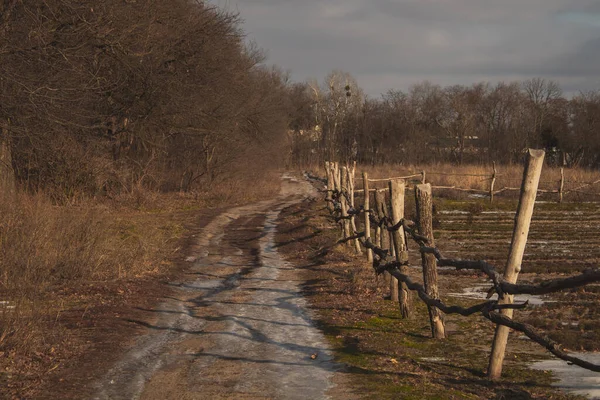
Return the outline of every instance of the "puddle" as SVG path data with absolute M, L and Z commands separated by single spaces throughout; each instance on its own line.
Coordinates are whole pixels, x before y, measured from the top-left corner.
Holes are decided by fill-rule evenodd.
M 558 381 L 552 384 L 568 393 L 586 396 L 591 399 L 600 399 L 600 373 L 587 370 L 574 365 L 570 365 L 566 362 L 562 360 L 554 358 L 554 359 L 540 361 L 531 365 L 531 369 L 552 371 L 558 380 Z M 596 364 L 600 364 L 600 353 L 570 353 L 573 355 L 585 360 Z
M 462 293 L 450 293 L 447 295 L 454 297 L 472 299 L 482 300 L 486 300 L 487 293 L 491 286 L 491 283 L 480 283 L 472 287 L 464 288 Z M 537 306 L 541 305 L 545 303 L 556 302 L 553 300 L 549 300 L 536 295 L 527 295 L 514 295 L 514 302 L 522 302 L 529 301 L 529 305 Z M 495 300 L 499 297 L 496 293 L 489 299 Z
M 442 362 L 447 361 L 445 358 L 441 357 L 422 357 L 421 356 L 420 361 L 433 362 Z

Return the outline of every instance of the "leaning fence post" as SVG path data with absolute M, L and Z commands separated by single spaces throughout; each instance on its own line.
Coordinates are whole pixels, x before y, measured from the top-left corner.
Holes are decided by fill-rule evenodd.
M 398 224 L 404 217 L 404 205 L 405 183 L 403 179 L 391 179 L 389 183 L 392 223 L 394 225 Z M 393 239 L 396 256 L 396 260 L 400 265 L 399 269 L 402 274 L 408 274 L 408 269 L 406 263 L 408 260 L 408 254 L 406 246 L 403 227 L 401 226 L 393 232 Z M 398 300 L 401 312 L 402 318 L 408 318 L 410 315 L 411 302 L 410 291 L 404 282 L 399 282 L 395 277 L 391 280 L 397 282 Z
M 517 209 L 510 250 L 503 278 L 510 283 L 516 283 L 521 266 L 528 235 L 540 178 L 545 152 L 541 150 L 529 149 L 526 165 L 524 169 L 519 202 Z M 502 364 L 504 359 L 509 331 L 508 327 L 501 325 L 497 325 L 493 342 L 488 371 L 488 377 L 493 380 L 500 378 L 502 371 Z M 512 304 L 514 295 L 506 295 L 498 302 L 502 304 Z M 513 309 L 503 309 L 499 312 L 509 318 L 513 316 Z
M 559 187 L 558 190 L 559 198 L 558 202 L 561 203 L 563 202 L 564 186 L 565 177 L 564 176 L 564 167 L 561 167 L 560 170 L 561 179 L 560 177 Z
M 363 204 L 364 212 L 364 222 L 365 240 L 370 240 L 371 236 L 370 219 L 370 197 L 369 190 L 368 173 L 364 171 L 362 175 L 363 177 L 364 200 Z M 367 249 L 366 252 L 368 262 L 373 262 L 373 254 L 371 249 Z M 376 245 L 379 246 L 376 239 Z
M 495 160 L 493 163 L 493 170 L 491 179 L 489 195 L 490 197 L 490 203 L 492 203 L 494 199 L 494 187 L 495 185 L 497 172 Z
M 430 184 L 420 184 L 415 189 L 415 195 L 417 214 L 417 222 L 419 230 L 419 234 L 427 238 L 429 247 L 435 247 L 433 231 L 433 213 L 432 192 Z M 434 255 L 421 253 L 424 285 L 427 294 L 431 297 L 437 299 L 439 298 L 438 285 L 437 261 Z M 443 317 L 443 313 L 435 307 L 428 306 L 432 335 L 436 339 L 441 339 L 445 338 L 445 329 Z

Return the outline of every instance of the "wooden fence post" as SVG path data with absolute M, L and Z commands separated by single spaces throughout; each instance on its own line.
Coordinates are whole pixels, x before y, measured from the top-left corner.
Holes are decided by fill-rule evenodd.
M 334 208 L 333 201 L 333 190 L 334 186 L 332 169 L 332 165 L 333 164 L 326 160 L 325 164 L 327 181 L 327 192 L 326 197 L 327 207 L 330 212 L 333 212 Z
M 526 165 L 524 169 L 519 202 L 517 209 L 510 250 L 504 274 L 505 281 L 512 283 L 516 283 L 521 266 L 528 235 L 545 154 L 543 150 L 529 149 Z M 488 377 L 493 380 L 500 378 L 510 328 L 497 324 L 488 369 Z M 498 303 L 503 304 L 512 304 L 514 295 L 506 295 Z M 513 309 L 502 309 L 501 313 L 509 318 L 513 316 Z
M 343 238 L 346 239 L 350 236 L 350 221 L 348 218 L 348 203 L 347 199 L 348 189 L 348 175 L 346 167 L 341 167 L 340 182 L 341 187 L 340 196 L 342 223 Z
M 369 187 L 368 176 L 367 172 L 363 172 L 362 176 L 363 176 L 364 202 L 363 201 L 364 215 L 364 222 L 365 240 L 371 240 L 370 215 L 370 198 Z M 373 254 L 371 249 L 367 249 L 366 252 L 368 262 L 373 262 Z M 380 246 L 376 239 L 375 245 Z
M 491 181 L 490 186 L 489 197 L 490 195 L 490 203 L 492 203 L 494 199 L 494 187 L 495 185 L 497 172 L 495 160 L 493 163 L 493 169 Z
M 333 180 L 333 190 L 335 191 L 339 190 L 338 185 L 339 187 L 339 180 L 338 178 L 339 176 L 337 172 L 337 166 L 335 162 L 330 162 L 329 164 L 329 168 L 331 168 L 331 177 Z
M 403 179 L 393 179 L 389 181 L 390 198 L 392 219 L 392 224 L 397 224 L 404 218 L 404 205 L 405 183 Z M 402 317 L 407 319 L 410 315 L 411 305 L 411 295 L 409 290 L 405 283 L 393 278 L 392 282 L 396 281 L 398 293 L 398 300 Z M 408 254 L 405 242 L 404 228 L 400 227 L 399 229 L 393 232 L 393 239 L 396 259 L 399 263 L 404 264 L 408 259 Z M 399 267 L 401 273 L 408 274 L 408 268 L 405 264 Z
M 563 202 L 564 186 L 565 179 L 564 176 L 564 167 L 562 167 L 560 169 L 560 173 L 561 177 L 560 179 L 558 191 L 559 197 L 558 202 L 561 203 Z
M 390 234 L 385 227 L 377 226 L 376 231 L 376 243 L 380 248 L 389 250 L 392 257 L 393 246 L 390 246 Z M 382 220 L 388 216 L 388 213 L 385 200 L 385 190 L 376 190 L 375 195 L 376 212 L 379 220 Z M 391 276 L 388 271 L 384 271 L 385 282 L 390 284 Z M 394 290 L 396 294 L 395 301 L 398 301 L 397 284 L 393 284 Z M 377 239 L 378 235 L 380 239 Z
M 381 205 L 379 204 L 385 202 L 381 192 L 377 189 L 375 192 L 375 202 L 374 213 L 380 221 L 382 219 L 383 209 L 383 204 Z M 387 249 L 383 246 L 382 239 L 382 231 L 379 225 L 375 227 L 375 240 L 374 244 L 383 249 Z
M 342 194 L 341 175 L 338 162 L 334 162 L 332 171 L 334 184 L 334 190 L 336 191 L 337 195 L 338 206 L 340 207 L 340 215 L 341 213 L 341 204 Z M 343 231 L 343 221 L 340 226 L 342 229 L 342 233 Z
M 421 184 L 416 187 L 415 192 L 415 196 L 417 212 L 417 222 L 419 229 L 419 234 L 427 238 L 429 247 L 435 247 L 433 231 L 433 211 L 432 192 L 430 184 Z M 439 299 L 438 284 L 437 261 L 434 255 L 421 253 L 424 285 L 427 294 L 433 298 Z M 443 317 L 443 313 L 437 308 L 428 306 L 432 335 L 436 339 L 441 339 L 445 338 L 445 329 Z
M 377 216 L 380 221 L 388 216 L 388 212 L 386 207 L 385 196 L 385 190 L 379 190 L 375 191 L 375 197 Z M 385 249 L 389 249 L 390 237 L 387 231 L 387 229 L 378 227 L 380 234 L 380 248 Z
M 355 177 L 355 173 L 356 163 L 354 163 L 354 168 L 347 168 L 348 174 L 348 186 L 349 204 L 350 208 L 354 211 L 356 210 L 355 205 L 354 187 Z M 356 218 L 354 214 L 350 217 L 350 232 L 352 236 L 358 233 L 356 225 Z M 361 253 L 361 248 L 359 238 L 355 238 L 354 243 L 355 249 L 357 253 Z

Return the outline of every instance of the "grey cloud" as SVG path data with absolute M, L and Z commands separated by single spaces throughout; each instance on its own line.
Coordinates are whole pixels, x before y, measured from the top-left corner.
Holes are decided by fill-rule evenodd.
M 557 70 L 568 71 L 572 77 L 574 75 L 578 76 L 595 78 L 596 80 L 600 80 L 600 33 L 597 37 L 586 41 L 579 47 L 551 61 L 551 65 L 555 65 Z
M 560 11 L 560 13 L 576 12 L 589 13 L 600 14 L 600 3 L 596 0 L 588 0 L 586 1 L 573 2 L 572 4 L 566 4 Z
M 568 91 L 588 86 L 597 88 L 600 68 L 600 29 L 590 22 L 600 10 L 600 3 L 596 0 L 367 0 L 239 0 L 228 5 L 238 8 L 245 23 L 244 28 L 260 45 L 268 50 L 270 61 L 291 70 L 295 79 L 322 78 L 333 68 L 343 69 L 356 76 L 366 92 L 375 96 L 389 88 L 404 89 L 424 78 L 440 84 L 470 83 L 481 79 L 510 81 L 539 76 L 555 79 Z

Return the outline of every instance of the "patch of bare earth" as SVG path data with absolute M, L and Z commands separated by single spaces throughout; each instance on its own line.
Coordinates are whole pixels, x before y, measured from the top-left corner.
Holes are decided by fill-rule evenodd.
M 532 371 L 527 367 L 530 362 L 547 356 L 543 349 L 515 333 L 511 334 L 502 380 L 492 383 L 484 377 L 495 326 L 480 316 L 463 317 L 452 315 L 446 316 L 447 340 L 432 340 L 426 309 L 418 299 L 413 299 L 414 313 L 409 319 L 402 319 L 397 306 L 384 298 L 388 293 L 387 284 L 382 277 L 377 277 L 363 256 L 357 256 L 350 247 L 334 244 L 339 238 L 339 230 L 325 208 L 322 201 L 303 203 L 284 209 L 280 217 L 277 238 L 280 250 L 289 261 L 300 267 L 307 282 L 304 291 L 323 331 L 334 348 L 335 360 L 345 365 L 344 381 L 351 384 L 351 391 L 361 398 L 448 399 L 571 399 L 576 397 L 563 394 L 551 386 L 553 376 L 542 371 Z M 440 291 L 442 299 L 449 303 L 466 306 L 473 304 L 478 300 L 450 297 L 449 293 L 458 292 L 484 277 L 476 274 L 460 274 L 451 272 L 440 275 Z M 420 279 L 421 270 L 415 269 L 412 274 L 416 280 Z M 519 314 L 524 319 L 528 314 Z

